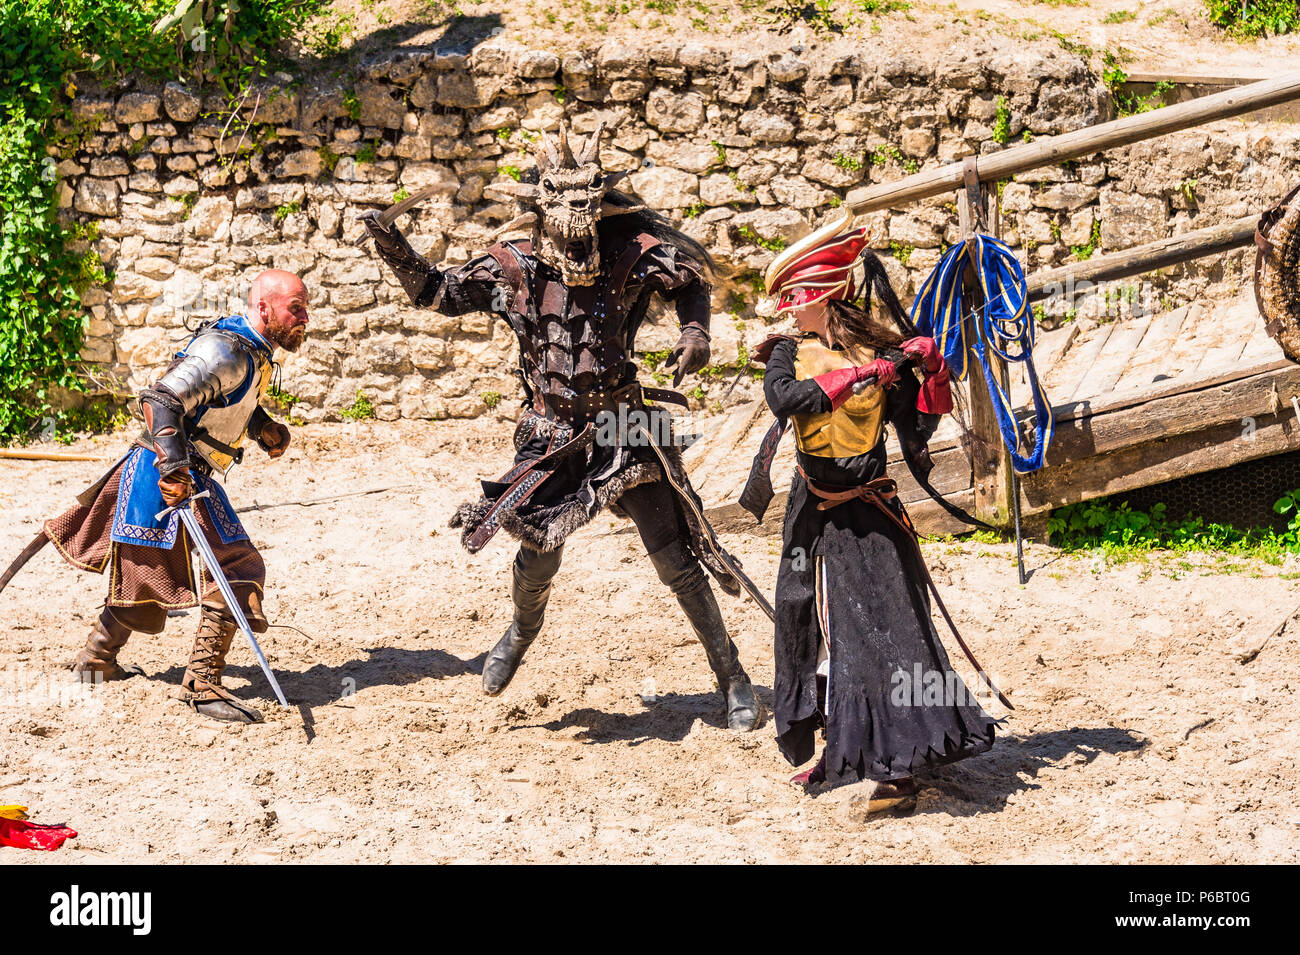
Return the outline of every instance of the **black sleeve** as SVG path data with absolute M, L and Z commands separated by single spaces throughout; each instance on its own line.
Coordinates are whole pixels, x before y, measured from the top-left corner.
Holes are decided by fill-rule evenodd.
M 922 450 L 937 428 L 941 416 L 921 413 L 916 406 L 920 385 L 914 367 L 909 363 L 900 368 L 899 376 L 895 385 L 887 390 L 886 418 L 895 428 L 900 444 L 905 449 Z
M 798 342 L 784 338 L 775 345 L 767 362 L 764 377 L 764 394 L 770 409 L 779 418 L 786 418 L 795 413 L 824 413 L 832 410 L 830 399 L 814 380 L 797 380 L 795 373 L 794 361 Z
M 711 313 L 710 306 L 711 286 L 704 276 L 704 270 L 695 260 L 677 251 L 674 247 L 662 244 L 649 251 L 633 274 L 634 278 L 642 274 L 647 287 L 659 293 L 665 300 L 674 303 L 680 326 L 694 325 L 708 335 Z

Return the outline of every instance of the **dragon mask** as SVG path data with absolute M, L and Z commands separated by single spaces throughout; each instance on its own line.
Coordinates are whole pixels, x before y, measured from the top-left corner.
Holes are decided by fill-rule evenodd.
M 630 197 L 611 188 L 628 173 L 605 174 L 598 161 L 599 141 L 605 125 L 601 122 L 576 156 L 570 145 L 568 130 L 561 124 L 554 140 L 544 132 L 534 153 L 537 164 L 537 181 L 497 183 L 490 186 L 489 191 L 513 197 L 536 208 L 506 225 L 506 230 L 532 224 L 535 234 L 532 251 L 536 257 L 559 272 L 565 285 L 584 286 L 594 284 L 601 266 L 597 227 L 603 217 L 637 211 L 644 209 Z

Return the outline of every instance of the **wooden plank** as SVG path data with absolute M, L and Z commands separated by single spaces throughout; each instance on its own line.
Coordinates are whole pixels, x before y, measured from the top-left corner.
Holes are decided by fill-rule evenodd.
M 1252 245 L 1260 214 L 1253 214 L 1227 223 L 1205 228 L 1037 273 L 1028 277 L 1029 302 L 1045 301 L 1062 293 L 1077 297 L 1089 290 L 1080 286 L 1104 283 Z
M 1260 418 L 1277 413 L 1292 393 L 1300 393 L 1300 366 L 1292 366 L 1280 371 L 1210 387 L 1194 392 L 1177 394 L 1146 402 L 1141 405 L 1059 423 L 1049 455 L 1052 465 L 1109 453 L 1134 445 L 1225 424 L 1235 424 L 1240 432 L 1242 418 Z
M 1115 327 L 1113 323 L 1099 327 L 1093 331 L 1089 338 L 1074 347 L 1066 362 L 1054 376 L 1055 380 L 1046 386 L 1050 395 L 1054 395 L 1057 401 L 1072 399 L 1082 386 L 1088 371 L 1100 355 Z
M 1178 379 L 1162 382 L 1160 387 L 1148 392 L 1117 395 L 1104 401 L 1083 400 L 1063 403 L 1053 407 L 1054 418 L 1058 424 L 1133 407 L 1168 396 L 1186 394 L 1206 388 L 1254 377 L 1290 367 L 1299 367 L 1291 361 L 1284 359 L 1248 368 L 1243 366 L 1201 379 Z
M 1258 418 L 1257 427 L 1250 440 L 1244 439 L 1240 422 L 1230 422 L 1210 428 L 1125 448 L 1112 454 L 1090 457 L 1023 476 L 1021 483 L 1027 511 L 1040 512 L 1071 503 L 1119 493 L 1234 465 L 1247 461 L 1300 449 L 1300 426 L 1292 409 L 1284 409 L 1281 413 Z
M 1101 398 L 1109 394 L 1133 358 L 1152 321 L 1151 314 L 1119 323 L 1109 338 L 1101 356 L 1088 372 L 1082 384 L 1088 396 Z
M 1213 310 L 1211 320 L 1220 339 L 1206 351 L 1196 369 L 1197 376 L 1215 373 L 1238 365 L 1245 346 L 1262 322 L 1252 296 L 1242 297 L 1228 305 Z
M 1088 155 L 1300 98 L 1300 72 L 1224 91 L 1189 102 L 1123 118 L 1010 148 L 979 158 L 980 181 L 989 182 L 1007 178 L 1026 170 L 1081 158 Z M 855 215 L 899 206 L 956 190 L 962 183 L 962 162 L 958 162 L 909 176 L 894 182 L 862 187 L 849 192 L 845 202 Z
M 1286 357 L 1280 346 L 1268 333 L 1262 320 L 1248 340 L 1238 361 L 1242 365 L 1252 365 L 1271 360 L 1276 361 Z
M 944 496 L 971 489 L 972 485 L 971 462 L 962 448 L 952 448 L 931 456 L 934 466 L 928 481 Z M 899 496 L 905 505 L 915 501 L 928 499 L 928 494 L 914 481 L 904 461 L 888 467 L 888 474 L 898 482 Z
M 1149 388 L 1161 379 L 1173 377 L 1169 364 L 1171 351 L 1179 337 L 1180 330 L 1189 312 L 1188 305 L 1163 313 L 1151 323 L 1145 336 L 1137 348 L 1137 352 L 1111 390 L 1113 394 L 1141 391 Z

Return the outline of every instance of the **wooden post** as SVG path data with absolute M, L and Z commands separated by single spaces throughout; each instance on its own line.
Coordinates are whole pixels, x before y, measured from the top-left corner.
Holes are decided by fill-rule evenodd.
M 968 373 L 972 438 L 971 458 L 974 495 L 974 513 L 977 518 L 995 527 L 1010 527 L 1013 475 L 1009 452 L 1002 440 L 991 396 L 981 368 L 972 365 Z M 977 182 L 974 189 L 964 187 L 956 193 L 960 229 L 964 240 L 979 230 L 1000 238 L 1000 214 L 996 199 L 984 184 Z M 985 305 L 976 281 L 973 268 L 968 265 L 965 275 L 967 301 L 978 309 Z M 1009 389 L 1009 376 L 1004 362 L 997 355 L 988 352 L 989 368 L 1004 390 Z M 972 341 L 976 331 L 967 327 L 967 340 Z M 973 322 L 969 313 L 965 321 Z

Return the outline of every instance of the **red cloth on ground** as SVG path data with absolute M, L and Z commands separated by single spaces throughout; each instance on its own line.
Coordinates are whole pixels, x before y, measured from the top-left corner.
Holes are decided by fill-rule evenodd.
M 0 845 L 39 850 L 56 850 L 68 839 L 77 837 L 77 832 L 65 826 L 37 824 L 25 821 L 0 818 Z

